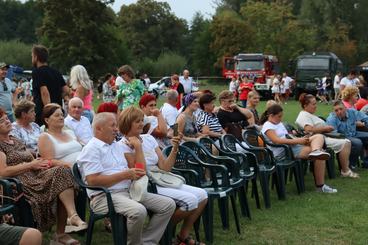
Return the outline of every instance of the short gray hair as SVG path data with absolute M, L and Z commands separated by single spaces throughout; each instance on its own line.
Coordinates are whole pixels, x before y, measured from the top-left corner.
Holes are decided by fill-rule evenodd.
M 175 90 L 171 89 L 167 91 L 166 95 L 168 100 L 175 100 L 177 99 L 179 95 L 177 91 Z
M 77 102 L 81 103 L 82 107 L 84 107 L 84 103 L 83 100 L 78 97 L 73 97 L 73 98 L 69 100 L 68 105 L 69 110 L 71 106 L 71 105 L 76 102 Z
M 97 126 L 98 126 L 104 123 L 109 119 L 109 115 L 111 115 L 115 118 L 116 118 L 114 114 L 110 112 L 103 112 L 96 114 L 93 119 L 92 126 L 94 135 L 95 135 Z

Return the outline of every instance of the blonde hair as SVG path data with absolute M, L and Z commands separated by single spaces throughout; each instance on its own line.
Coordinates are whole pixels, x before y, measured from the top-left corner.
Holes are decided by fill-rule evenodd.
M 272 106 L 273 105 L 277 104 L 278 103 L 274 100 L 268 100 L 266 103 L 266 110 Z
M 225 91 L 220 92 L 219 96 L 218 96 L 220 101 L 225 99 L 229 99 L 234 98 L 234 96 L 233 92 L 232 92 L 228 90 L 223 90 Z
M 35 105 L 35 104 L 29 100 L 23 99 L 17 103 L 15 104 L 14 111 L 14 115 L 16 119 L 20 119 L 22 116 L 22 112 L 27 113 L 36 106 Z
M 88 74 L 87 71 L 84 66 L 80 65 L 75 65 L 77 66 L 73 66 L 70 73 L 70 83 L 73 89 L 77 89 L 78 85 L 80 85 L 84 88 L 88 90 L 91 90 L 93 87 L 93 83 L 90 79 Z
M 359 94 L 359 90 L 358 88 L 353 86 L 351 86 L 344 88 L 344 89 L 341 93 L 342 99 L 346 101 L 350 100 L 350 99 Z
M 124 135 L 127 135 L 131 129 L 132 123 L 138 120 L 143 120 L 144 116 L 144 112 L 140 109 L 133 106 L 130 106 L 125 109 L 120 113 L 118 121 L 118 124 L 120 132 Z
M 250 91 L 248 94 L 248 99 L 250 99 L 257 96 L 259 97 L 260 96 L 258 92 L 254 91 Z

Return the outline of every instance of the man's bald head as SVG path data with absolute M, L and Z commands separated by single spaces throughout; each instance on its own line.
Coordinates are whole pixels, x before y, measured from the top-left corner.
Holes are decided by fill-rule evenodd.
M 103 112 L 95 115 L 93 121 L 92 126 L 94 134 L 95 137 L 106 143 L 111 144 L 114 140 L 118 131 L 117 126 L 116 115 L 112 113 L 108 112 Z

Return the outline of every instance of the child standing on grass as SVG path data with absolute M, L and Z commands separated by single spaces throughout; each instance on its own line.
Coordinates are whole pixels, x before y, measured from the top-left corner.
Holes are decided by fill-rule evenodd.
M 238 89 L 239 85 L 237 80 L 235 76 L 232 76 L 231 79 L 229 86 L 229 91 L 233 92 L 235 98 L 238 99 Z
M 244 75 L 241 76 L 238 92 L 239 90 L 239 99 L 242 103 L 242 107 L 245 108 L 247 107 L 247 103 L 248 93 L 253 90 L 254 90 L 254 86 L 252 82 L 249 82 L 246 76 Z

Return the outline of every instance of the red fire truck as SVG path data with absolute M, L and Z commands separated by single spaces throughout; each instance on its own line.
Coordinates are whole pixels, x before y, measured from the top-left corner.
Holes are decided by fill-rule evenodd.
M 276 56 L 259 53 L 252 54 L 250 53 L 241 53 L 233 57 L 224 57 L 223 64 L 222 74 L 224 78 L 230 78 L 234 76 L 238 78 L 240 75 L 244 74 L 250 79 L 254 80 L 254 84 L 255 88 L 262 96 L 267 97 L 271 95 L 271 78 L 278 70 L 278 60 Z

